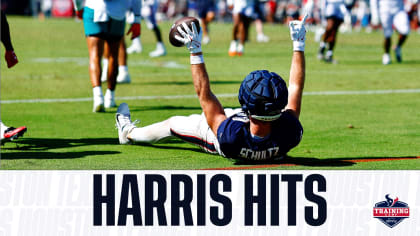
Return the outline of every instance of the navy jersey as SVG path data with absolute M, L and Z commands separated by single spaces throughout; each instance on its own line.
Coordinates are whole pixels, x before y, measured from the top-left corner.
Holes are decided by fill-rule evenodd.
M 251 160 L 266 160 L 285 155 L 289 150 L 298 145 L 302 137 L 303 129 L 298 119 L 292 114 L 288 112 L 284 112 L 279 119 L 272 121 L 272 129 L 270 134 L 263 138 L 252 136 L 250 130 L 250 123 L 249 119 L 245 113 L 241 112 L 230 117 L 223 121 L 219 127 L 217 132 L 217 136 L 221 150 L 226 157 L 239 159 L 243 158 Z

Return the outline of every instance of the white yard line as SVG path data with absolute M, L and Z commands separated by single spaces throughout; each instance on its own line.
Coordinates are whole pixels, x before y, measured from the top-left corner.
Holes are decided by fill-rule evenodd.
M 328 91 L 308 92 L 304 92 L 304 96 L 318 96 L 341 95 L 361 95 L 384 94 L 401 94 L 420 93 L 420 89 L 398 89 L 394 90 L 370 90 L 348 91 Z M 77 102 L 83 102 L 92 101 L 92 97 L 87 97 L 85 98 L 62 98 L 40 99 L 30 99 L 8 100 L 4 100 L 0 101 L 1 104 L 12 104 L 35 103 L 57 103 L 70 102 L 68 103 Z M 196 98 L 196 95 L 163 95 L 161 96 L 136 96 L 116 97 L 116 100 L 142 100 L 165 99 L 171 100 L 178 99 L 187 99 Z M 223 98 L 237 97 L 237 94 L 217 94 L 217 97 L 225 97 Z
M 129 63 L 130 66 L 134 66 L 155 67 L 159 67 L 175 69 L 188 69 L 190 65 L 184 65 L 174 61 L 162 61 L 142 60 L 130 60 Z M 41 58 L 34 58 L 33 57 L 32 62 L 37 63 L 44 63 L 48 64 L 53 63 L 74 63 L 80 66 L 88 65 L 89 62 L 87 57 L 58 57 L 54 58 L 48 57 L 43 57 Z

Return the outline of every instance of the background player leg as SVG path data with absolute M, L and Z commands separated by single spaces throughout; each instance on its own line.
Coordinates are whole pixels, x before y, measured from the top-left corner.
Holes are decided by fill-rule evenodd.
M 205 18 L 201 18 L 203 33 L 203 44 L 208 44 L 210 42 L 209 31 L 208 27 L 210 23 L 211 22 L 213 21 L 215 17 L 215 13 L 212 11 L 207 12 L 207 13 Z
M 120 45 L 121 41 L 119 40 L 107 40 L 106 43 L 109 49 L 108 65 L 108 69 L 107 78 L 108 76 L 107 85 L 107 90 L 105 96 L 105 107 L 107 108 L 116 107 L 115 99 L 116 77 L 117 79 L 118 69 L 118 56 L 120 48 Z
M 399 39 L 397 45 L 394 49 L 395 55 L 397 62 L 402 62 L 402 54 L 401 50 L 402 46 L 407 38 L 410 31 L 410 24 L 409 20 L 408 15 L 405 11 L 400 11 L 395 15 L 393 23 L 396 29 L 399 34 Z
M 156 47 L 157 48 L 148 55 L 151 57 L 156 57 L 165 56 L 167 52 L 166 53 L 166 49 L 162 40 L 161 33 L 160 29 L 156 23 L 153 27 L 153 31 L 155 35 L 157 42 Z
M 93 102 L 94 100 L 93 108 L 93 112 L 104 112 L 104 100 L 102 92 L 101 84 L 100 80 L 101 74 L 101 67 L 100 63 L 104 48 L 104 41 L 98 37 L 92 36 L 87 36 L 87 41 L 89 53 L 89 70 L 90 78 L 93 90 Z
M 142 14 L 146 21 L 147 27 L 152 30 L 155 36 L 157 41 L 155 50 L 149 53 L 150 58 L 151 57 L 156 57 L 165 56 L 167 53 L 165 46 L 163 42 L 160 29 L 157 23 L 156 16 L 157 6 L 157 2 L 155 2 L 155 3 L 145 7 L 144 11 L 142 11 Z
M 118 70 L 117 83 L 130 83 L 131 81 L 131 79 L 128 71 L 127 60 L 127 53 L 126 46 L 124 38 L 122 38 L 120 42 L 118 56 Z
M 118 58 L 118 70 L 117 83 L 129 83 L 132 81 L 128 72 L 127 59 L 127 52 L 125 43 L 124 39 L 121 39 L 119 47 Z M 108 44 L 104 44 L 104 52 L 102 61 L 102 65 L 101 82 L 105 82 L 107 81 L 108 71 L 108 63 L 109 63 L 108 59 L 110 55 Z
M 240 21 L 240 16 L 238 13 L 234 13 L 236 14 L 233 14 L 233 23 L 232 36 L 232 40 L 230 44 L 229 50 L 228 52 L 229 56 L 235 56 L 237 52 L 238 40 L 239 30 L 241 22 Z

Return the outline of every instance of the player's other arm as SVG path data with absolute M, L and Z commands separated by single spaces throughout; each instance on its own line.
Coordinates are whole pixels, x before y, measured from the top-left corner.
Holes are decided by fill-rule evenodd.
M 290 74 L 288 91 L 289 93 L 288 99 L 288 103 L 285 109 L 293 113 L 299 119 L 301 108 L 302 96 L 304 87 L 305 77 L 305 62 L 304 51 L 306 36 L 306 30 L 304 26 L 304 22 L 306 21 L 307 15 L 305 15 L 302 21 L 294 21 L 290 22 L 289 26 L 290 28 L 291 38 L 293 41 L 293 53 Z
M 217 131 L 219 126 L 226 118 L 223 107 L 215 95 L 211 92 L 209 78 L 205 65 L 201 48 L 202 29 L 199 34 L 194 23 L 192 23 L 192 30 L 188 27 L 186 23 L 182 23 L 183 28 L 179 27 L 177 29 L 182 36 L 183 37 L 175 36 L 177 40 L 184 42 L 191 54 L 190 55 L 191 69 L 194 87 L 199 99 L 200 104 L 202 108 L 209 126 L 212 129 L 213 133 L 217 135 Z

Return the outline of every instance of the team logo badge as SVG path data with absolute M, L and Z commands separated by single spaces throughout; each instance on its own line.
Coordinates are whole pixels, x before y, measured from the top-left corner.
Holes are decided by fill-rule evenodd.
M 409 209 L 408 204 L 401 201 L 400 202 L 397 196 L 395 199 L 390 198 L 388 193 L 385 197 L 386 201 L 383 201 L 376 203 L 373 209 L 373 217 L 378 219 L 383 223 L 389 227 L 392 228 L 394 227 L 402 221 L 407 218 L 409 218 Z

